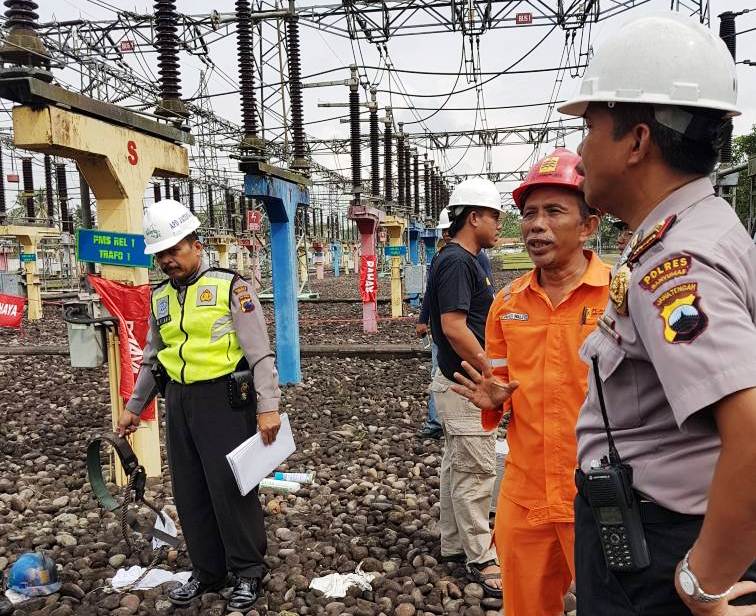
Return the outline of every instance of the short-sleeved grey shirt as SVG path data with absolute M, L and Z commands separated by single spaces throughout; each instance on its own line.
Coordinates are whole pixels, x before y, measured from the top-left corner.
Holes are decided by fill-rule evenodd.
M 708 490 L 720 451 L 720 441 L 710 407 L 729 394 L 756 386 L 756 247 L 728 203 L 715 196 L 711 181 L 703 177 L 680 188 L 658 205 L 640 226 L 636 235 L 648 233 L 656 224 L 675 214 L 677 218 L 664 236 L 633 263 L 628 294 L 629 316 L 620 315 L 610 300 L 602 324 L 585 340 L 580 356 L 590 365 L 591 356 L 598 353 L 600 374 L 611 428 L 621 457 L 634 468 L 634 484 L 637 490 L 660 505 L 681 513 L 702 514 L 706 511 Z M 585 471 L 608 451 L 592 369 L 588 393 L 577 424 L 579 465 Z

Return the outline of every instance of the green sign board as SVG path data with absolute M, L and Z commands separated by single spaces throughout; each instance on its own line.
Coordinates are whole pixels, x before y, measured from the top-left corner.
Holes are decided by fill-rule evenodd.
M 22 263 L 35 262 L 36 260 L 36 254 L 34 253 L 20 253 L 20 260 Z
M 402 245 L 395 246 L 386 246 L 384 249 L 384 253 L 386 256 L 397 257 L 404 256 L 406 253 L 406 246 Z
M 79 228 L 77 232 L 77 240 L 76 245 L 77 259 L 81 261 L 128 267 L 139 267 L 150 268 L 152 263 L 152 256 L 144 253 L 145 245 L 144 236 L 136 234 L 131 234 L 100 230 Z

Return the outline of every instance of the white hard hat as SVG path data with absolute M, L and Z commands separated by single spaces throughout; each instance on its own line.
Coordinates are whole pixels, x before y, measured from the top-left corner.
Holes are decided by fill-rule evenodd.
M 171 248 L 200 226 L 200 221 L 191 211 L 177 201 L 170 199 L 165 199 L 150 205 L 144 213 L 143 226 L 145 241 L 145 254 L 153 254 Z
M 693 19 L 672 13 L 665 13 L 637 18 L 627 23 L 600 47 L 588 65 L 577 96 L 559 107 L 559 111 L 567 115 L 582 116 L 590 102 L 621 102 L 694 107 L 722 111 L 731 117 L 740 114 L 736 106 L 737 96 L 737 81 L 734 61 L 723 41 L 707 28 Z
M 436 227 L 437 230 L 444 230 L 448 229 L 451 225 L 448 209 L 446 207 L 441 210 L 439 217 L 438 224 Z
M 487 179 L 480 177 L 474 177 L 465 180 L 457 185 L 454 189 L 450 198 L 448 209 L 452 216 L 456 216 L 460 211 L 466 207 L 483 207 L 496 210 L 500 212 L 504 211 L 499 191 L 493 182 Z

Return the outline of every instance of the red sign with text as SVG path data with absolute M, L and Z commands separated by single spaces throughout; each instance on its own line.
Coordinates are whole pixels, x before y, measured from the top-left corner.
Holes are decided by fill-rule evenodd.
M 533 17 L 532 13 L 516 13 L 516 25 L 530 25 L 533 21 Z
M 249 231 L 257 232 L 261 230 L 262 216 L 262 212 L 255 210 L 247 210 L 247 226 Z
M 0 327 L 13 327 L 17 328 L 21 326 L 26 300 L 24 297 L 2 294 L 0 294 Z
M 17 174 L 8 174 L 6 180 L 7 178 L 7 182 L 12 183 L 19 183 L 19 175 Z
M 121 52 L 133 52 L 135 48 L 134 41 L 126 39 L 120 41 L 119 48 Z
M 143 352 L 149 328 L 151 290 L 149 285 L 131 286 L 89 275 L 89 282 L 101 298 L 103 304 L 110 314 L 118 319 L 118 329 L 121 376 L 118 390 L 125 404 L 130 399 L 143 359 Z M 144 410 L 141 415 L 141 419 L 152 420 L 156 418 L 157 402 L 153 400 Z
M 377 291 L 377 280 L 376 259 L 376 255 L 362 255 L 360 262 L 360 292 L 363 303 L 372 303 L 376 301 Z

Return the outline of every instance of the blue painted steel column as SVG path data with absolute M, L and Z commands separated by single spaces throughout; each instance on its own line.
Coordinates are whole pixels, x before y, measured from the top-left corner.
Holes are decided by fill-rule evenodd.
M 309 205 L 309 194 L 306 188 L 294 183 L 273 176 L 250 174 L 245 174 L 245 195 L 261 200 L 265 206 L 270 223 L 274 304 L 276 335 L 276 360 L 281 385 L 301 383 L 300 345 L 298 315 L 298 267 L 294 223 L 297 205 Z
M 420 233 L 424 228 L 421 224 L 415 221 L 412 221 L 408 229 L 409 245 L 409 257 L 411 265 L 417 265 L 420 263 L 419 242 Z
M 335 278 L 340 276 L 340 270 L 342 251 L 341 244 L 338 242 L 333 242 L 330 247 L 331 249 L 333 272 Z
M 438 231 L 435 229 L 426 229 L 423 231 L 422 238 L 425 249 L 425 258 L 426 266 L 429 267 L 432 259 L 436 252 L 436 247 L 438 240 Z

